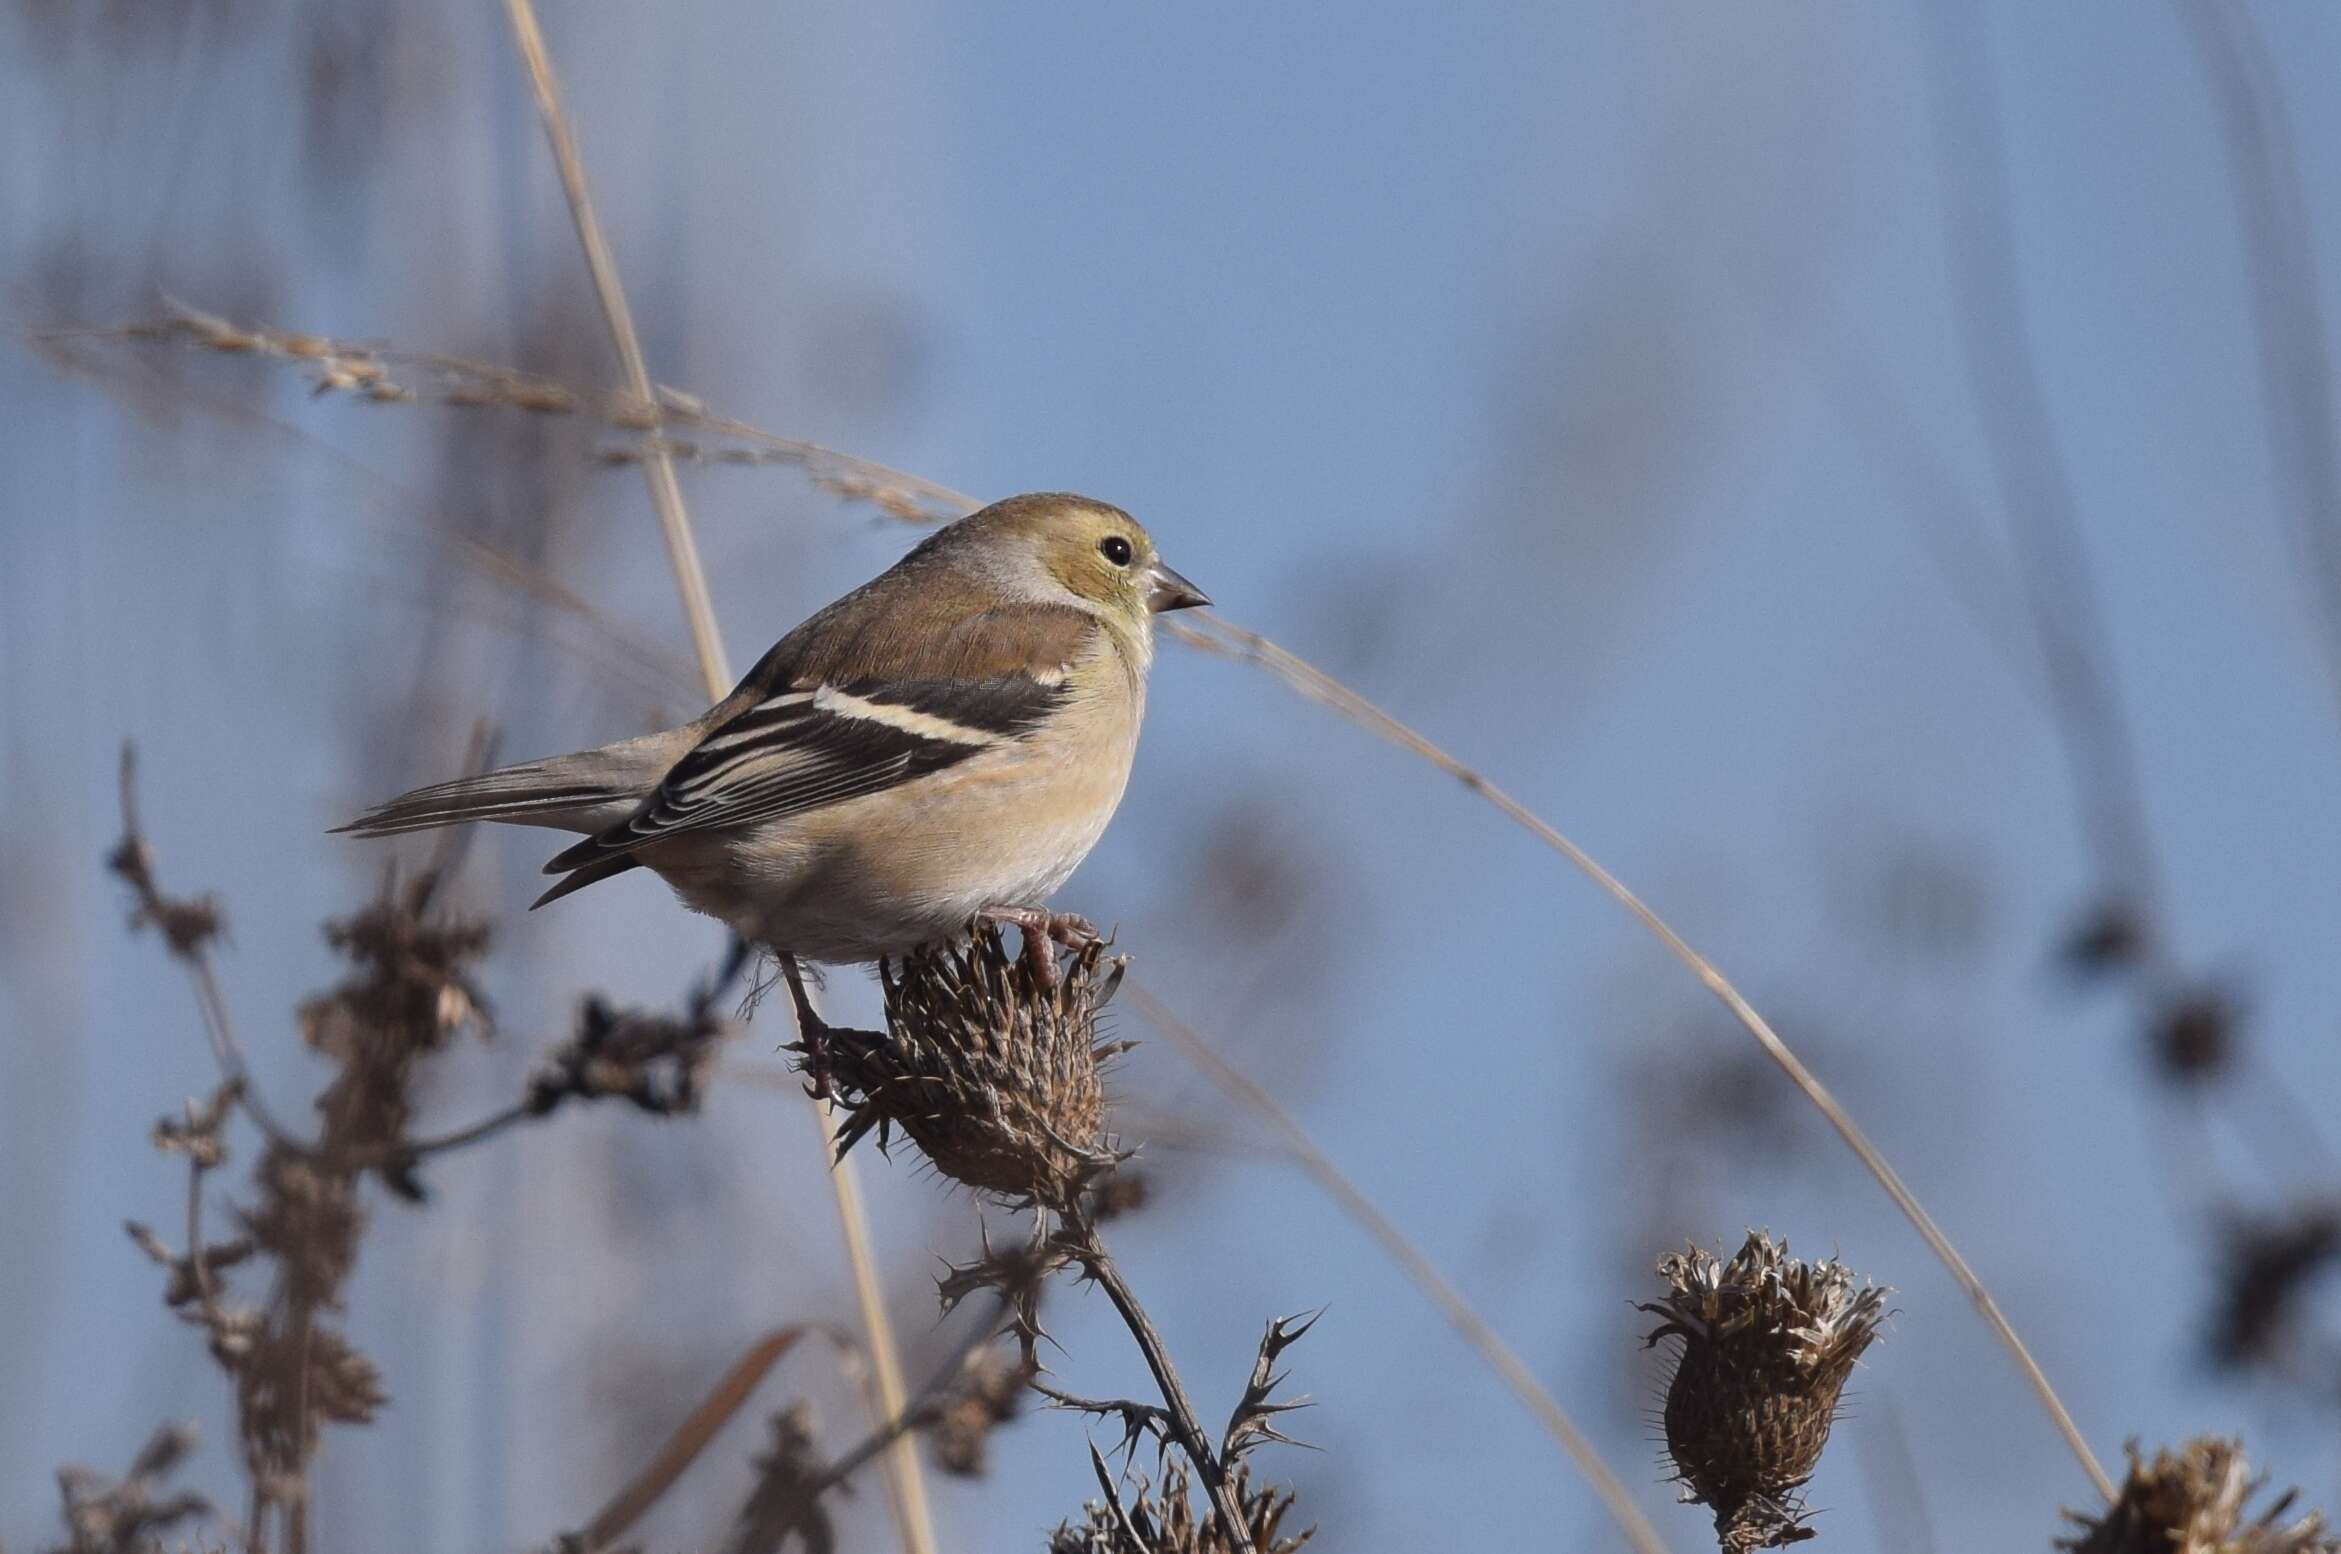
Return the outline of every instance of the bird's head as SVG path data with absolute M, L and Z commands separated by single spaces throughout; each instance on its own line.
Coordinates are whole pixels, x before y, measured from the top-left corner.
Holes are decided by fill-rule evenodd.
M 1043 493 L 1005 499 L 962 521 L 969 539 L 1012 555 L 1032 567 L 1048 586 L 1062 590 L 1140 630 L 1151 615 L 1210 603 L 1202 591 L 1162 561 L 1147 530 L 1128 514 L 1110 505 L 1068 493 Z

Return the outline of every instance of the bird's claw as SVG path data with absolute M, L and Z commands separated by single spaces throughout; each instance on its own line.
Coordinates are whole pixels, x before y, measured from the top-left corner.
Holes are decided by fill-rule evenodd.
M 801 1030 L 797 1048 L 802 1056 L 801 1071 L 805 1077 L 807 1097 L 819 1102 L 830 1102 L 834 1097 L 828 1026 L 816 1023 Z
M 998 906 L 979 912 L 978 920 L 1014 925 L 1020 931 L 1025 965 L 1042 989 L 1053 993 L 1062 982 L 1062 973 L 1054 947 L 1060 944 L 1078 954 L 1101 942 L 1101 937 L 1092 921 L 1079 914 L 1052 912 L 1042 908 Z

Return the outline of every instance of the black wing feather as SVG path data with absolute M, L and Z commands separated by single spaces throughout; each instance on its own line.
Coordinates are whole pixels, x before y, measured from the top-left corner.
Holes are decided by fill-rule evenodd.
M 1064 685 L 1024 674 L 979 679 L 865 682 L 840 688 L 847 696 L 885 708 L 899 708 L 938 722 L 919 730 L 820 704 L 812 689 L 793 689 L 759 702 L 709 732 L 667 775 L 634 816 L 565 851 L 545 866 L 549 874 L 588 868 L 677 835 L 775 820 L 887 789 L 950 767 L 1002 741 L 1027 734 L 1069 695 Z

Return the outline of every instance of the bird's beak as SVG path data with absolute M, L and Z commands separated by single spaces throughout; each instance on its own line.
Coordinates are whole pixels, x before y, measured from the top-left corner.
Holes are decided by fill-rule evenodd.
M 1198 588 L 1180 574 L 1158 560 L 1149 569 L 1147 603 L 1152 614 L 1210 605 L 1212 601 Z

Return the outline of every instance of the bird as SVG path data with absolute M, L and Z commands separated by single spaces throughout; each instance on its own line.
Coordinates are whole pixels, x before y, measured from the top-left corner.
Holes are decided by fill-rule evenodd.
M 544 867 L 559 878 L 530 909 L 638 867 L 659 874 L 685 904 L 774 955 L 789 987 L 817 1092 L 824 1026 L 808 999 L 801 964 L 885 963 L 989 921 L 1019 928 L 1027 965 L 1050 988 L 1058 976 L 1055 946 L 1095 943 L 1094 926 L 1047 904 L 1101 838 L 1126 789 L 1143 715 L 1156 614 L 1208 605 L 1209 597 L 1161 559 L 1147 530 L 1117 506 L 1059 491 L 1008 497 L 937 530 L 886 571 L 815 613 L 775 644 L 719 703 L 676 728 L 414 789 L 333 830 L 373 838 L 485 820 L 583 833 Z

